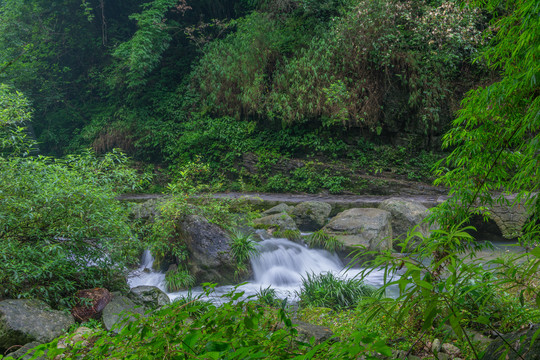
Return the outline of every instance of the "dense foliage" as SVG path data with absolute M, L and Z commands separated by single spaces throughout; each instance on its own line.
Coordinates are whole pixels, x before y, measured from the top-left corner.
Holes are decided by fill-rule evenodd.
M 396 142 L 407 143 L 408 159 L 437 147 L 438 139 L 451 117 L 461 95 L 485 75 L 483 65 L 470 65 L 470 61 L 483 44 L 480 32 L 485 25 L 484 16 L 472 7 L 459 8 L 454 2 L 431 2 L 416 0 L 404 3 L 387 0 L 367 2 L 349 0 L 185 1 L 161 0 L 107 4 L 101 1 L 63 0 L 50 7 L 42 1 L 12 0 L 0 3 L 0 62 L 3 66 L 2 81 L 26 93 L 36 108 L 33 127 L 43 153 L 61 155 L 90 146 L 100 153 L 119 148 L 141 160 L 171 166 L 172 175 L 183 165 L 199 156 L 204 163 L 210 164 L 215 175 L 224 175 L 226 187 L 243 187 L 273 191 L 343 192 L 350 182 L 357 184 L 359 180 L 329 169 L 309 186 L 303 185 L 306 176 L 276 167 L 255 174 L 243 160 L 246 155 L 272 154 L 272 161 L 288 162 L 296 156 L 350 157 L 356 160 L 355 147 L 364 137 L 377 144 Z M 410 180 L 426 179 L 428 165 L 411 165 L 418 169 Z M 282 176 L 294 178 L 291 182 L 281 180 Z M 259 159 L 259 165 L 264 168 L 266 159 Z M 377 170 L 369 163 L 367 169 Z

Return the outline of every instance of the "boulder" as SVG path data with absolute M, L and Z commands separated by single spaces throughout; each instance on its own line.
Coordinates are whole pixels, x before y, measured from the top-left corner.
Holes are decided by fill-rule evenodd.
M 318 201 L 310 201 L 306 202 L 303 202 L 294 207 L 291 214 L 298 228 L 303 231 L 316 231 L 322 228 L 326 224 L 329 215 L 332 209 L 331 205 L 327 203 Z
M 333 332 L 327 327 L 308 323 L 295 319 L 293 321 L 293 325 L 298 332 L 297 339 L 303 342 L 309 343 L 311 338 L 314 338 L 316 344 L 321 343 L 329 339 L 333 336 Z
M 46 350 L 42 356 L 34 357 L 37 350 L 35 348 L 42 344 L 36 341 L 26 344 L 20 348 L 16 351 L 9 353 L 5 359 L 6 360 L 14 359 L 23 360 L 47 360 Z
M 5 300 L 0 302 L 0 354 L 2 354 L 9 348 L 15 345 L 23 345 L 34 341 L 42 343 L 49 342 L 61 335 L 74 324 L 74 320 L 71 314 L 59 311 L 52 310 L 48 305 L 41 301 L 30 299 L 20 299 L 16 300 Z
M 214 282 L 220 284 L 231 284 L 235 282 L 234 274 L 236 269 L 236 262 L 231 252 L 230 239 L 227 233 L 217 225 L 209 222 L 205 218 L 195 215 L 190 215 L 185 218 L 180 225 L 182 239 L 186 245 L 189 254 L 188 267 L 189 272 L 195 277 L 197 283 L 208 282 Z
M 118 295 L 111 300 L 103 310 L 102 321 L 107 331 L 111 331 L 116 324 L 122 322 L 127 316 L 127 320 L 120 327 L 116 327 L 114 331 L 118 332 L 129 322 L 133 321 L 137 318 L 131 314 L 138 314 L 143 316 L 145 312 L 145 307 L 139 306 L 126 296 Z
M 540 324 L 536 324 L 526 329 L 510 333 L 502 336 L 504 340 L 499 337 L 490 343 L 485 352 L 483 360 L 497 360 L 502 358 L 509 360 L 521 359 L 524 360 L 533 360 L 540 359 L 540 342 L 537 338 L 531 345 L 531 341 L 534 335 L 540 328 Z M 506 344 L 510 344 L 510 348 Z
M 280 230 L 298 230 L 296 224 L 292 218 L 286 213 L 282 212 L 277 214 L 266 216 L 255 220 L 252 222 L 256 225 L 263 226 L 272 227 L 276 228 Z
M 138 286 L 131 289 L 128 295 L 128 297 L 136 303 L 144 306 L 150 308 L 157 308 L 166 305 L 170 304 L 170 299 L 163 291 L 158 288 L 154 286 Z
M 281 203 L 261 213 L 261 215 L 266 216 L 282 213 L 288 213 L 291 209 L 292 208 L 284 203 Z
M 391 215 L 388 211 L 372 208 L 354 208 L 342 212 L 335 216 L 323 229 L 328 234 L 336 237 L 343 242 L 346 251 L 350 252 L 358 249 L 358 245 L 365 246 L 366 250 L 374 251 L 389 250 L 392 245 L 391 239 L 392 235 L 391 219 Z
M 98 319 L 106 305 L 111 301 L 112 297 L 111 293 L 107 289 L 101 288 L 95 288 L 93 289 L 87 289 L 81 290 L 76 293 L 76 298 L 86 300 L 86 303 L 80 300 L 78 305 L 73 308 L 71 312 L 73 316 L 77 321 L 84 322 L 88 321 L 90 319 Z
M 431 230 L 429 224 L 421 222 L 428 216 L 428 209 L 420 203 L 399 198 L 392 198 L 382 201 L 378 208 L 389 212 L 393 215 L 391 221 L 393 236 L 396 239 L 400 239 L 395 243 L 398 243 L 406 238 L 408 231 L 419 225 L 417 229 L 423 236 L 428 236 Z M 416 244 L 412 244 L 409 248 L 413 249 Z

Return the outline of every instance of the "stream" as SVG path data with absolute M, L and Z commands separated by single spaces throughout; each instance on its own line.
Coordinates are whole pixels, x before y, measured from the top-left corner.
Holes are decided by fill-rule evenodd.
M 283 299 L 287 298 L 289 302 L 296 302 L 298 298 L 297 293 L 301 290 L 302 280 L 309 274 L 320 274 L 330 272 L 344 279 L 353 278 L 359 275 L 363 269 L 359 268 L 346 269 L 339 257 L 325 250 L 310 249 L 306 246 L 281 238 L 271 238 L 258 243 L 259 254 L 252 257 L 251 262 L 253 270 L 253 278 L 237 289 L 244 292 L 244 297 L 255 295 L 263 289 L 270 287 L 274 289 L 278 298 Z M 166 293 L 172 301 L 177 298 L 188 295 L 188 291 L 167 292 L 165 284 L 165 274 L 152 270 L 153 257 L 148 250 L 144 252 L 140 268 L 131 273 L 128 279 L 130 287 L 145 285 L 158 287 Z M 378 288 L 384 284 L 384 272 L 380 270 L 373 270 L 363 281 Z M 212 301 L 219 302 L 220 296 L 230 292 L 235 286 L 217 286 L 212 296 Z M 203 293 L 203 289 L 198 287 L 191 290 L 191 295 L 199 295 Z M 397 297 L 397 289 L 389 289 L 386 296 Z
M 338 256 L 325 250 L 311 249 L 306 246 L 281 238 L 271 238 L 258 243 L 259 254 L 252 257 L 251 262 L 253 273 L 253 278 L 237 288 L 244 293 L 244 298 L 258 293 L 263 289 L 270 287 L 274 289 L 278 298 L 283 299 L 287 298 L 292 303 L 298 301 L 298 294 L 302 285 L 302 279 L 309 274 L 320 274 L 330 272 L 344 279 L 357 277 L 366 269 L 358 268 L 351 268 L 347 269 Z M 129 274 L 128 283 L 131 288 L 143 285 L 158 287 L 167 294 L 172 301 L 180 297 L 189 296 L 189 291 L 168 292 L 165 283 L 165 274 L 152 269 L 154 259 L 147 249 L 142 256 L 141 266 Z M 477 252 L 477 258 L 482 258 L 487 261 L 506 253 L 521 253 L 525 250 L 511 241 L 502 243 L 493 241 L 493 249 L 487 249 Z M 384 271 L 373 268 L 364 279 L 364 282 L 379 288 L 385 284 Z M 222 302 L 221 296 L 230 292 L 236 286 L 230 285 L 216 287 L 208 300 L 218 303 Z M 397 286 L 387 288 L 386 296 L 394 298 L 398 297 L 399 293 Z M 197 296 L 205 293 L 201 287 L 191 289 L 191 296 Z

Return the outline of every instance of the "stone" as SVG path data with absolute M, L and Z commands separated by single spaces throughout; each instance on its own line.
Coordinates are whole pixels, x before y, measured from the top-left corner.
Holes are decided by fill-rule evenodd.
M 98 319 L 106 305 L 112 300 L 112 294 L 107 289 L 101 288 L 96 288 L 92 289 L 87 289 L 81 290 L 76 293 L 76 297 L 81 300 L 83 299 L 87 300 L 87 303 L 81 302 L 71 310 L 72 315 L 77 321 L 84 322 L 88 321 L 90 319 Z
M 58 341 L 57 348 L 64 349 L 79 343 L 84 347 L 88 347 L 90 343 L 89 343 L 88 339 L 94 332 L 93 330 L 87 327 L 81 326 L 74 331 L 70 336 L 63 338 Z
M 397 239 L 396 244 L 405 239 L 408 231 L 419 225 L 416 230 L 420 232 L 424 236 L 429 236 L 431 230 L 437 228 L 436 224 L 430 227 L 429 224 L 421 222 L 426 218 L 429 213 L 428 209 L 423 205 L 417 202 L 407 200 L 399 198 L 390 198 L 380 203 L 378 208 L 390 212 L 392 215 L 391 223 L 392 227 L 393 237 Z M 409 251 L 414 250 L 418 244 L 417 240 L 408 246 L 406 250 Z M 402 250 L 397 248 L 396 248 L 396 250 Z
M 455 356 L 459 355 L 461 352 L 461 350 L 459 348 L 452 344 L 448 343 L 444 343 L 443 345 L 442 343 L 441 351 L 445 353 L 450 355 Z
M 294 207 L 290 212 L 298 228 L 303 231 L 316 231 L 322 228 L 326 223 L 332 209 L 331 205 L 327 203 L 318 201 L 309 201 L 307 202 L 303 202 Z
M 221 228 L 217 225 L 209 222 L 203 217 L 196 215 L 190 215 L 179 224 L 181 240 L 186 245 L 189 256 L 188 263 L 188 271 L 195 277 L 196 283 L 211 282 L 217 283 L 221 285 L 228 284 L 233 284 L 237 280 L 234 276 L 236 268 L 236 261 L 233 256 L 231 251 L 229 235 Z
M 166 305 L 170 304 L 170 300 L 166 293 L 154 286 L 138 286 L 131 289 L 128 295 L 128 297 L 136 303 L 143 306 L 154 309 Z
M 531 345 L 531 341 L 536 331 L 540 330 L 540 324 L 535 324 L 526 329 L 521 330 L 503 335 L 504 341 L 499 337 L 492 341 L 485 351 L 483 360 L 497 360 L 501 358 L 509 360 L 535 360 L 540 359 L 540 342 L 537 338 Z M 507 348 L 507 344 L 511 345 L 512 349 Z
M 257 225 L 262 226 L 272 227 L 276 228 L 280 230 L 298 230 L 295 221 L 286 213 L 281 213 L 277 214 L 271 215 L 254 220 L 253 222 L 257 227 Z
M 114 331 L 118 333 L 127 323 L 135 320 L 138 317 L 132 314 L 138 314 L 139 316 L 143 316 L 146 308 L 139 306 L 126 296 L 119 295 L 114 297 L 103 310 L 102 321 L 107 331 L 111 331 L 114 327 Z M 125 319 L 127 320 L 122 325 L 115 327 L 119 323 Z
M 328 234 L 336 237 L 344 243 L 345 248 L 347 252 L 357 250 L 359 245 L 364 246 L 366 250 L 375 251 L 387 250 L 391 248 L 392 244 L 391 240 L 392 236 L 391 215 L 388 211 L 372 208 L 354 208 L 342 212 L 335 216 L 323 229 Z
M 261 213 L 261 215 L 266 216 L 282 213 L 288 213 L 291 209 L 291 207 L 290 207 L 284 203 L 281 203 Z
M 6 360 L 14 359 L 23 360 L 31 360 L 29 359 L 38 360 L 47 360 L 46 351 L 44 355 L 37 357 L 33 357 L 37 350 L 35 348 L 42 344 L 35 341 L 26 344 L 20 348 L 16 351 L 9 353 L 5 359 Z
M 435 354 L 440 352 L 441 351 L 441 347 L 442 345 L 440 340 L 438 339 L 434 339 L 432 344 L 431 347 L 431 351 Z
M 293 324 L 294 328 L 298 331 L 297 337 L 299 341 L 309 343 L 312 337 L 317 345 L 329 339 L 333 336 L 333 332 L 327 327 L 308 323 L 294 319 Z
M 17 345 L 23 345 L 35 341 L 42 343 L 49 342 L 61 335 L 68 330 L 70 326 L 74 324 L 74 320 L 71 314 L 65 312 L 53 310 L 45 303 L 39 300 L 29 299 L 20 299 L 16 300 L 5 300 L 0 302 L 0 354 L 4 353 L 7 349 Z

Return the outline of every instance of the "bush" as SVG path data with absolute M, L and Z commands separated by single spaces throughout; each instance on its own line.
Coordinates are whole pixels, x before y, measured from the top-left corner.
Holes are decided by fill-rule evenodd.
M 356 279 L 342 279 L 330 273 L 325 273 L 319 275 L 311 274 L 307 274 L 307 277 L 302 279 L 302 288 L 298 294 L 301 306 L 305 307 L 309 306 L 322 307 L 326 307 L 334 309 L 352 308 L 364 297 L 371 296 L 376 292 L 372 286 L 364 284 L 362 280 Z
M 0 254 L 4 267 L 0 275 L 0 296 L 13 298 L 26 297 L 36 297 L 44 300 L 55 307 L 66 307 L 71 306 L 74 292 L 79 289 L 107 286 L 112 290 L 119 288 L 126 265 L 135 263 L 140 249 L 130 228 L 127 209 L 115 199 L 116 180 L 120 181 L 122 169 L 115 175 L 103 176 L 99 167 L 94 166 L 100 163 L 97 159 L 92 160 L 94 165 L 90 166 L 87 162 L 89 154 L 81 157 L 74 156 L 67 160 L 55 160 L 41 157 L 24 159 L 20 158 L 5 159 L 0 157 L 0 219 L 0 236 L 4 244 L 0 248 Z M 109 171 L 115 172 L 115 164 L 110 164 Z M 112 182 L 111 177 L 118 177 Z

